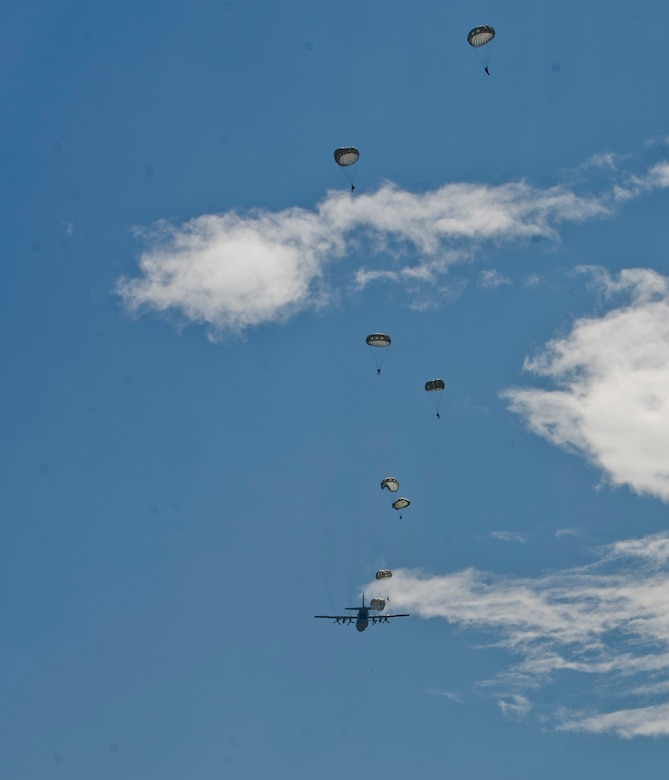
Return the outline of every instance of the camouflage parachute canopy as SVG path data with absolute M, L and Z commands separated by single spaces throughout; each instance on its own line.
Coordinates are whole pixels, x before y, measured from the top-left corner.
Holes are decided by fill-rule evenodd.
M 445 389 L 445 382 L 441 379 L 434 379 L 429 381 L 425 385 L 425 390 L 429 392 L 430 391 L 440 391 Z
M 367 345 L 374 347 L 388 347 L 391 343 L 391 338 L 387 334 L 379 333 L 372 333 L 366 337 L 366 341 Z
M 393 477 L 389 477 L 382 480 L 381 485 L 381 489 L 385 488 L 392 492 L 397 492 L 399 489 L 399 483 L 397 479 Z
M 385 607 L 386 603 L 384 599 L 378 598 L 373 598 L 370 603 L 370 609 L 378 611 L 382 611 Z
M 358 150 L 354 147 L 342 147 L 336 149 L 334 153 L 334 158 L 337 164 L 342 167 L 346 167 L 354 164 L 358 161 L 360 154 Z
M 493 27 L 488 25 L 484 25 L 473 28 L 469 33 L 467 37 L 468 43 L 472 46 L 477 48 L 490 42 L 495 36 L 495 31 Z
M 392 571 L 387 569 L 383 569 L 376 572 L 375 579 L 379 580 L 392 577 Z
M 411 504 L 410 500 L 404 497 L 402 497 L 395 500 L 392 505 L 393 509 L 400 510 L 406 508 Z

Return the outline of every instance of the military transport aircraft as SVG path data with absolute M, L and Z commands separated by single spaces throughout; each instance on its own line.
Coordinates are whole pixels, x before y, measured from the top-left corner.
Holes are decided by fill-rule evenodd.
M 358 612 L 356 617 L 351 616 L 319 615 L 314 616 L 315 618 L 328 619 L 334 620 L 335 623 L 342 625 L 355 623 L 356 629 L 361 632 L 366 630 L 370 621 L 372 624 L 381 623 L 388 623 L 391 618 L 404 617 L 411 616 L 407 614 L 379 615 L 370 616 L 369 613 L 372 608 L 365 605 L 365 598 L 363 593 L 361 607 L 351 607 L 345 609 Z

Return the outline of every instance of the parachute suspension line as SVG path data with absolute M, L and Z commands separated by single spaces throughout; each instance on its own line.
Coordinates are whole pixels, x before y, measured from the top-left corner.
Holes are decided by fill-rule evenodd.
M 479 61 L 483 67 L 484 71 L 488 76 L 490 75 L 489 68 L 490 56 L 488 55 L 484 56 L 479 47 L 476 50 L 477 57 Z
M 343 172 L 347 181 L 350 186 L 350 192 L 352 193 L 356 190 L 355 183 L 355 170 L 350 173 L 347 168 L 343 168 Z
M 376 359 L 375 357 L 375 362 L 377 370 L 377 375 L 381 375 L 381 372 L 385 358 L 385 354 L 383 352 L 380 357 L 381 358 Z

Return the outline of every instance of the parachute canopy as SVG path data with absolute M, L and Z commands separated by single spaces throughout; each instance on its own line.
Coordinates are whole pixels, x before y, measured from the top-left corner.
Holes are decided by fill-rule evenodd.
M 406 508 L 411 504 L 410 500 L 404 497 L 402 497 L 395 500 L 392 505 L 393 509 L 400 510 Z
M 346 167 L 354 164 L 358 161 L 360 154 L 357 148 L 351 147 L 342 147 L 335 150 L 334 154 L 334 158 L 337 164 L 342 167 Z
M 377 611 L 382 611 L 385 607 L 386 603 L 384 599 L 378 598 L 373 598 L 370 603 L 370 608 Z
M 493 27 L 488 25 L 484 25 L 473 28 L 469 33 L 467 37 L 468 43 L 473 47 L 478 48 L 490 42 L 495 36 L 495 31 Z
M 381 489 L 387 488 L 391 492 L 397 492 L 399 488 L 399 483 L 397 479 L 393 477 L 389 477 L 382 480 L 381 485 Z
M 426 382 L 425 386 L 425 390 L 429 392 L 430 391 L 439 391 L 439 390 L 443 391 L 445 388 L 445 382 L 441 379 L 434 379 Z
M 391 343 L 391 338 L 387 334 L 379 333 L 374 333 L 366 336 L 366 342 L 368 346 L 375 347 L 388 347 Z
M 392 572 L 387 569 L 383 569 L 376 572 L 375 578 L 378 580 L 392 577 Z

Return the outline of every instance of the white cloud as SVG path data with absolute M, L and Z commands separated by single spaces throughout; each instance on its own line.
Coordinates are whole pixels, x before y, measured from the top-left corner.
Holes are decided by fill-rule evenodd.
M 598 685 L 588 690 L 588 705 L 605 704 L 612 698 L 622 695 L 644 698 L 643 689 L 651 685 L 657 695 L 663 691 L 662 686 L 669 678 L 669 532 L 616 543 L 593 551 L 597 559 L 590 565 L 529 577 L 501 576 L 472 568 L 443 575 L 434 575 L 410 570 L 394 569 L 392 580 L 383 583 L 394 609 L 427 618 L 441 618 L 469 632 L 475 631 L 491 637 L 495 646 L 509 652 L 509 663 L 487 687 L 503 686 L 506 690 L 499 705 L 504 714 L 521 716 L 535 708 L 526 695 L 541 686 L 582 674 L 597 678 Z M 625 711 L 637 713 L 637 733 L 663 732 L 668 705 L 646 707 L 647 701 Z M 570 713 L 561 710 L 558 727 L 594 731 L 598 712 Z M 373 593 L 376 585 L 369 582 L 364 591 Z M 623 726 L 608 729 L 622 735 Z
M 669 309 L 669 280 L 649 269 L 623 270 L 615 279 L 602 269 L 589 269 L 609 301 L 623 295 L 626 301 L 602 316 L 577 319 L 567 336 L 550 341 L 535 357 L 525 360 L 524 369 L 553 383 L 554 389 L 512 388 L 501 394 L 508 400 L 510 409 L 521 416 L 532 431 L 561 447 L 580 454 L 601 470 L 612 485 L 628 485 L 635 493 L 651 495 L 669 501 Z
M 647 684 L 641 685 L 631 689 L 626 692 L 628 695 L 637 696 L 649 696 L 669 693 L 669 679 L 649 683 Z
M 494 288 L 512 283 L 510 279 L 504 276 L 494 269 L 482 270 L 480 276 L 480 285 L 485 288 Z
M 629 154 L 623 155 L 610 152 L 604 152 L 602 153 L 596 153 L 586 160 L 582 167 L 583 168 L 594 167 L 614 170 L 618 168 L 620 161 L 627 159 L 631 156 Z
M 141 234 L 149 246 L 140 259 L 141 277 L 119 280 L 117 290 L 131 312 L 145 307 L 159 311 L 178 311 L 189 321 L 206 323 L 217 330 L 237 331 L 265 321 L 284 319 L 306 304 L 313 305 L 319 302 L 318 281 L 325 258 L 335 256 L 343 251 L 343 244 L 339 237 L 311 215 L 299 210 L 289 210 L 277 215 L 262 213 L 244 217 L 233 214 L 199 217 L 177 228 L 164 222 Z
M 631 709 L 623 709 L 606 713 L 588 715 L 566 712 L 562 714 L 562 721 L 557 728 L 563 731 L 581 731 L 598 734 L 604 734 L 611 733 L 626 739 L 642 736 L 651 737 L 669 736 L 669 703 Z
M 653 165 L 643 175 L 630 174 L 625 177 L 622 183 L 614 185 L 614 199 L 619 200 L 627 200 L 638 196 L 646 192 L 669 187 L 669 162 L 662 161 Z
M 375 232 L 382 243 L 392 237 L 411 244 L 421 252 L 430 255 L 438 254 L 446 241 L 450 245 L 460 239 L 480 241 L 487 240 L 499 241 L 538 236 L 556 236 L 555 225 L 563 221 L 579 221 L 608 213 L 608 208 L 598 200 L 581 197 L 561 187 L 535 188 L 523 182 L 515 182 L 494 187 L 480 184 L 452 183 L 428 193 L 411 193 L 388 183 L 374 193 L 350 197 L 331 193 L 319 207 L 320 214 L 341 233 L 357 226 Z
M 455 702 L 462 703 L 463 701 L 460 695 L 454 692 L 450 691 L 444 691 L 436 689 L 429 689 L 427 692 L 428 694 L 441 696 Z
M 528 715 L 532 707 L 527 697 L 519 694 L 512 694 L 506 699 L 500 699 L 497 703 L 500 710 L 505 717 L 513 719 L 520 719 Z
M 669 163 L 665 162 L 661 162 L 652 167 L 648 175 L 648 182 L 651 187 L 665 188 L 669 187 Z
M 119 279 L 115 288 L 130 312 L 145 310 L 176 313 L 187 321 L 207 324 L 212 332 L 237 332 L 259 323 L 283 320 L 300 310 L 323 304 L 329 297 L 324 275 L 327 266 L 363 242 L 369 243 L 371 255 L 382 252 L 397 259 L 392 268 L 360 268 L 352 271 L 358 288 L 379 280 L 429 286 L 454 263 L 470 259 L 482 243 L 515 241 L 540 236 L 557 238 L 557 226 L 563 221 L 579 221 L 608 214 L 610 209 L 599 199 L 585 198 L 558 186 L 541 190 L 521 181 L 494 187 L 478 184 L 454 183 L 428 193 L 412 193 L 387 183 L 374 193 L 355 195 L 331 191 L 314 210 L 295 208 L 273 213 L 259 210 L 243 216 L 233 212 L 217 215 L 205 215 L 178 226 L 163 222 L 138 233 L 146 246 L 139 259 L 140 276 Z M 420 257 L 408 264 L 404 259 L 407 248 Z
M 505 531 L 495 531 L 490 533 L 490 536 L 501 541 L 526 543 L 528 541 L 528 537 L 526 535 L 519 532 Z
M 314 209 L 291 208 L 276 212 L 257 210 L 244 214 L 233 212 L 198 217 L 178 226 L 163 221 L 139 233 L 146 245 L 139 259 L 139 276 L 119 278 L 115 289 L 130 312 L 148 311 L 171 312 L 184 321 L 206 324 L 211 334 L 237 332 L 261 323 L 282 321 L 300 311 L 328 303 L 332 294 L 327 272 L 333 262 L 363 247 L 372 264 L 346 270 L 358 289 L 377 281 L 401 284 L 421 298 L 453 264 L 471 260 L 485 243 L 496 245 L 539 238 L 557 239 L 560 224 L 613 215 L 616 204 L 669 184 L 669 162 L 656 162 L 640 175 L 617 170 L 621 156 L 608 153 L 591 158 L 582 168 L 607 173 L 601 196 L 577 194 L 575 186 L 534 187 L 522 180 L 499 185 L 452 183 L 430 192 L 412 193 L 388 182 L 371 193 L 329 192 Z M 496 271 L 485 271 L 480 280 L 485 287 L 509 282 Z M 414 304 L 419 309 L 431 304 L 432 298 Z
M 582 535 L 582 532 L 580 530 L 572 528 L 562 528 L 556 530 L 554 534 L 558 539 L 565 536 L 572 536 L 577 537 Z

